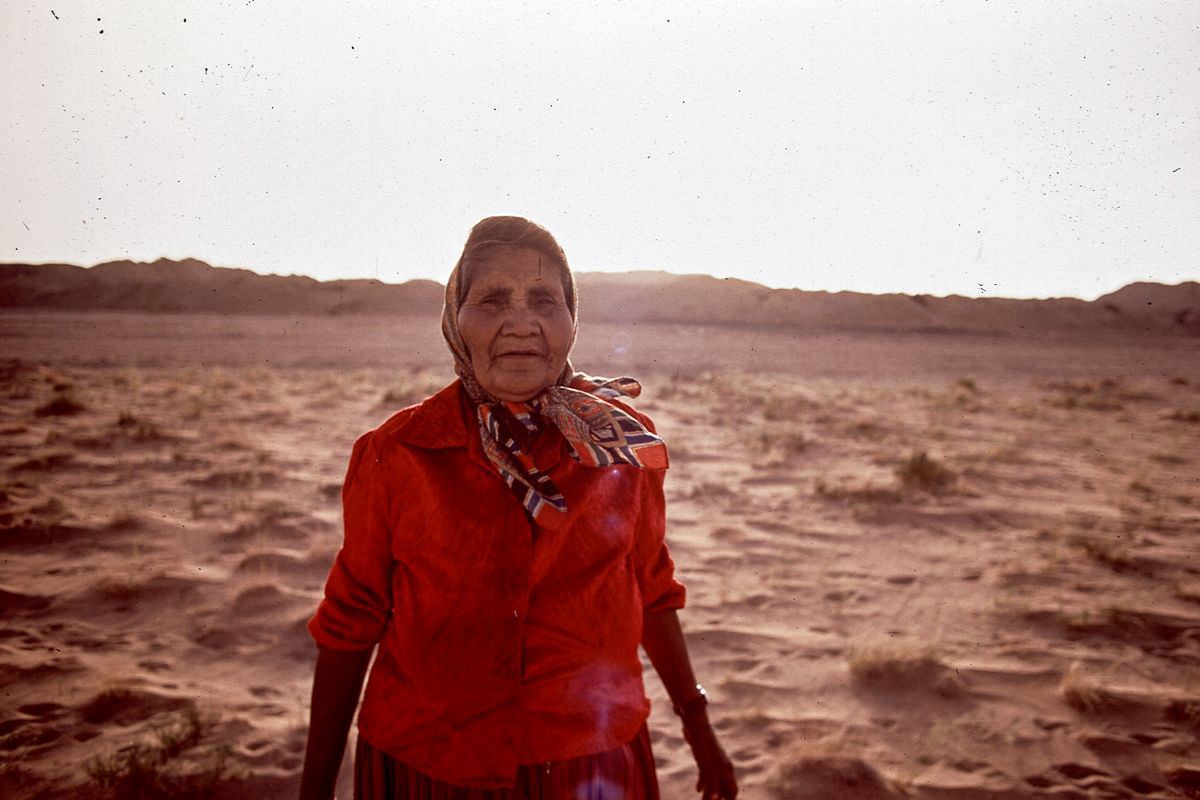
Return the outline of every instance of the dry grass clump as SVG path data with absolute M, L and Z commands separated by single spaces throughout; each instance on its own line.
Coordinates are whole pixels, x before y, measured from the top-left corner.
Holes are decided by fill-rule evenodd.
M 803 755 L 793 758 L 786 758 L 771 777 L 768 785 L 774 797 L 784 800 L 811 797 L 839 798 L 839 800 L 899 800 L 906 795 L 863 759 L 845 756 L 820 756 Z
M 911 491 L 922 491 L 935 494 L 947 491 L 957 480 L 957 475 L 938 461 L 932 458 L 925 451 L 919 451 L 910 456 L 903 464 L 896 468 L 895 473 L 902 487 Z
M 153 423 L 135 416 L 131 411 L 120 411 L 116 426 L 131 439 L 138 442 L 159 441 L 165 438 L 160 429 Z
M 1093 560 L 1111 569 L 1115 572 L 1124 574 L 1139 573 L 1145 574 L 1148 570 L 1142 560 L 1133 555 L 1131 541 L 1127 539 L 1104 539 L 1092 536 L 1076 535 L 1067 540 L 1070 545 L 1080 550 Z
M 107 526 L 109 530 L 118 531 L 128 531 L 135 530 L 142 527 L 143 523 L 140 517 L 134 512 L 126 508 L 118 508 L 109 521 Z
M 377 406 L 395 409 L 400 409 L 420 402 L 435 393 L 443 387 L 444 382 L 438 377 L 427 375 L 414 375 L 409 382 L 388 388 L 380 398 Z
M 210 796 L 217 785 L 232 775 L 228 762 L 232 749 L 228 744 L 200 747 L 203 740 L 210 733 L 211 723 L 204 721 L 193 707 L 188 707 L 175 723 L 159 727 L 154 732 L 154 741 L 125 747 L 106 757 L 96 757 L 84 764 L 95 796 L 115 800 L 196 800 Z
M 1067 705 L 1081 713 L 1091 715 L 1119 713 L 1129 710 L 1132 704 L 1129 698 L 1105 686 L 1098 680 L 1084 676 L 1081 663 L 1077 661 L 1072 663 L 1062 677 L 1059 687 L 1059 695 Z
M 125 610 L 142 596 L 145 587 L 143 583 L 132 577 L 107 577 L 98 582 L 95 586 L 96 597 L 104 601 L 116 605 L 119 610 Z M 130 697 L 127 690 L 107 690 L 115 695 L 109 699 L 113 702 L 122 699 L 119 693 L 126 692 L 124 699 Z
M 862 486 L 832 485 L 828 483 L 823 479 L 817 479 L 814 485 L 814 493 L 821 499 L 838 502 L 877 504 L 881 505 L 897 503 L 902 499 L 901 494 L 893 488 L 876 486 L 870 484 Z
M 768 421 L 794 421 L 800 417 L 804 411 L 814 408 L 816 404 L 810 398 L 799 395 L 785 395 L 772 393 L 763 400 L 762 411 L 764 419 Z
M 763 459 L 757 463 L 763 467 L 785 466 L 809 449 L 812 443 L 800 430 L 765 430 L 749 441 L 751 448 L 756 455 Z
M 54 416 L 70 416 L 86 411 L 86 406 L 78 400 L 70 389 L 65 389 L 57 392 L 53 398 L 35 409 L 35 415 L 39 417 Z
M 850 674 L 853 682 L 862 688 L 898 690 L 913 689 L 930 689 L 947 694 L 952 688 L 952 682 L 948 680 L 949 671 L 931 646 L 913 642 L 886 642 L 852 648 L 848 656 Z
M 1109 378 L 1101 380 L 1098 384 L 1085 381 L 1053 381 L 1045 384 L 1044 388 L 1053 393 L 1042 399 L 1047 405 L 1068 410 L 1076 408 L 1099 411 L 1121 411 L 1124 407 L 1118 392 L 1120 381 Z M 1141 399 L 1131 395 L 1124 399 Z

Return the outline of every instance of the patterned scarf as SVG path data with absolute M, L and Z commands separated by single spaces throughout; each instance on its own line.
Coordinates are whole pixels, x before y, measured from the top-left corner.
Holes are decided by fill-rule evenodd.
M 650 431 L 638 420 L 603 397 L 601 392 L 634 397 L 641 393 L 641 385 L 632 378 L 600 379 L 574 372 L 570 386 L 552 386 L 524 404 L 503 401 L 478 403 L 477 408 L 483 450 L 530 517 L 542 524 L 554 522 L 553 516 L 542 513 L 548 509 L 559 512 L 567 511 L 566 501 L 550 477 L 539 469 L 529 455 L 529 445 L 539 429 L 539 417 L 555 425 L 569 444 L 571 457 L 586 466 L 597 468 L 618 464 L 651 469 L 665 469 L 668 465 L 667 449 L 662 439 Z
M 458 328 L 458 310 L 465 292 L 460 287 L 462 264 L 461 258 L 448 280 L 442 317 L 442 332 L 454 356 L 455 370 L 476 406 L 482 449 L 530 518 L 546 527 L 556 527 L 567 509 L 566 500 L 548 475 L 537 468 L 529 452 L 534 436 L 546 420 L 558 428 L 570 446 L 570 456 L 583 465 L 596 468 L 619 464 L 648 469 L 667 469 L 668 459 L 666 443 L 631 415 L 608 400 L 623 396 L 637 397 L 642 385 L 631 377 L 601 378 L 574 371 L 568 359 L 557 382 L 526 402 L 505 402 L 490 395 L 477 381 L 464 340 Z M 570 310 L 574 321 L 576 309 L 573 277 L 564 265 L 570 286 Z

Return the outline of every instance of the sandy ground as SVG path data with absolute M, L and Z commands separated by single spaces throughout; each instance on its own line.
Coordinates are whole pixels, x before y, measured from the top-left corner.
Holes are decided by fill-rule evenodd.
M 1200 348 L 1195 340 L 1086 340 L 781 332 L 644 326 L 585 326 L 575 360 L 582 369 L 638 373 L 647 386 L 638 406 L 653 416 L 672 447 L 668 537 L 691 600 L 683 617 L 697 671 L 711 692 L 713 718 L 738 768 L 745 798 L 1017 798 L 1200 797 Z M 292 797 L 300 769 L 313 649 L 304 629 L 339 541 L 338 486 L 353 437 L 448 380 L 447 359 L 430 321 L 0 314 L 0 397 L 0 797 Z M 692 797 L 693 765 L 654 675 L 646 676 L 664 799 Z

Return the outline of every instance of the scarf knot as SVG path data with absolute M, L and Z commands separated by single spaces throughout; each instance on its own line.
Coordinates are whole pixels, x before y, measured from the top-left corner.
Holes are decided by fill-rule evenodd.
M 637 397 L 642 386 L 632 378 L 601 379 L 582 373 L 574 373 L 567 385 L 552 386 L 525 403 L 499 402 L 478 404 L 477 410 L 484 452 L 531 519 L 541 524 L 554 524 L 556 515 L 546 514 L 548 510 L 565 514 L 567 507 L 565 499 L 548 475 L 538 468 L 530 454 L 532 439 L 540 428 L 539 418 L 556 426 L 569 444 L 571 457 L 587 467 L 600 468 L 620 464 L 647 469 L 666 469 L 668 464 L 666 443 L 635 417 L 608 400 L 622 396 Z

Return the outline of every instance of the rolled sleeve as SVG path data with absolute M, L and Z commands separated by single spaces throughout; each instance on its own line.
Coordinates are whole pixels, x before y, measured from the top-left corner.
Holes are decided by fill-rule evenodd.
M 665 540 L 665 500 L 663 488 L 665 471 L 655 470 L 646 472 L 641 511 L 638 521 L 636 547 L 637 579 L 643 605 L 644 613 L 683 608 L 686 600 L 686 588 L 674 577 L 674 564 Z
M 338 650 L 355 651 L 370 649 L 383 636 L 391 611 L 391 583 L 392 563 L 389 497 L 382 479 L 383 472 L 373 434 L 368 433 L 358 439 L 354 446 L 342 491 L 344 526 L 343 544 L 335 560 L 326 583 L 324 597 L 307 628 L 319 646 Z

